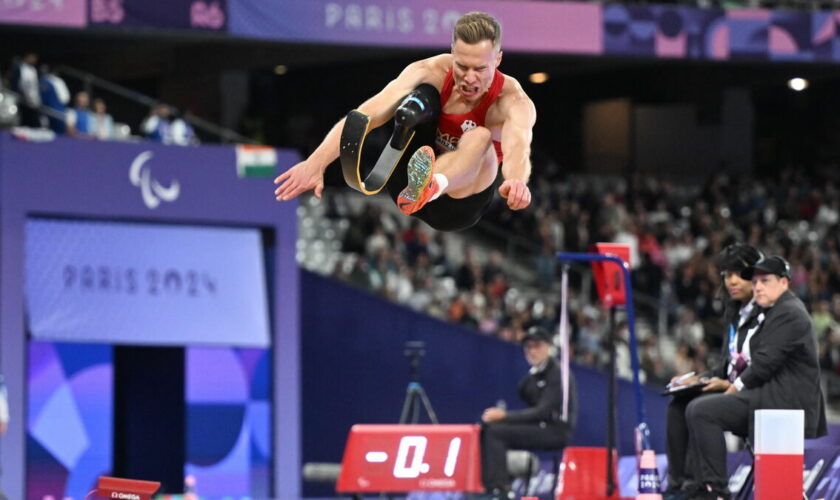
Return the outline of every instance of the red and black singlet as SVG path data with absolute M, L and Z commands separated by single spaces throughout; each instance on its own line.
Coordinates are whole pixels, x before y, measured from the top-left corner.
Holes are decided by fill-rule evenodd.
M 504 85 L 505 76 L 496 68 L 491 85 L 475 108 L 466 113 L 460 114 L 449 114 L 441 112 L 436 132 L 435 145 L 436 153 L 442 153 L 455 150 L 462 135 L 467 131 L 478 126 L 484 126 L 487 112 L 491 105 L 496 101 Z M 441 110 L 445 106 L 453 91 L 454 87 L 453 69 L 449 68 L 440 93 L 441 97 Z M 503 159 L 501 142 L 493 140 L 493 144 L 500 164 Z

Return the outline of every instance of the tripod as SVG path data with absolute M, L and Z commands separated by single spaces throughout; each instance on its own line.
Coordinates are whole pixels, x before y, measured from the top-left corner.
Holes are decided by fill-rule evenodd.
M 424 347 L 424 343 L 419 341 L 408 341 L 404 353 L 409 358 L 410 374 L 410 379 L 406 391 L 406 395 L 403 406 L 399 423 L 404 424 L 410 423 L 415 424 L 419 422 L 421 406 L 425 411 L 431 423 L 435 425 L 439 423 L 436 415 L 431 405 L 430 401 L 419 380 L 419 372 L 420 358 L 425 354 Z M 411 413 L 411 420 L 409 423 L 409 416 Z

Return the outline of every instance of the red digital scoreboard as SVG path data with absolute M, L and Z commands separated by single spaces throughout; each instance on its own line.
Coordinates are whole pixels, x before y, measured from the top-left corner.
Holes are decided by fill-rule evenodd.
M 340 493 L 435 491 L 449 491 L 482 492 L 479 447 L 479 425 L 354 425 L 350 431 L 336 488 Z

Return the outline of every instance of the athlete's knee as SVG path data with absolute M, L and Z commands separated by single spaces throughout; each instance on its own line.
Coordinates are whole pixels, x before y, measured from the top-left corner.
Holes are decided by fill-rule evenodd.
M 489 129 L 483 126 L 479 126 L 466 131 L 459 140 L 458 149 L 469 148 L 474 148 L 480 150 L 487 148 L 491 143 L 492 139 L 492 135 Z

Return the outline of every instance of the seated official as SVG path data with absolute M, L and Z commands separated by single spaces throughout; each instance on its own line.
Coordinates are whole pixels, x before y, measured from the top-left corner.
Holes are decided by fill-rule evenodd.
M 749 330 L 754 326 L 760 310 L 754 301 L 752 282 L 741 277 L 740 273 L 760 260 L 762 254 L 754 247 L 744 244 L 732 244 L 723 249 L 718 256 L 716 262 L 728 300 L 724 309 L 725 330 L 720 363 L 717 367 L 697 376 L 675 377 L 671 380 L 670 387 L 695 384 L 701 381 L 708 381 L 702 392 L 676 393 L 668 406 L 667 423 L 668 490 L 663 495 L 664 500 L 684 500 L 692 490 L 697 488 L 691 469 L 689 449 L 689 434 L 686 419 L 686 408 L 694 398 L 725 391 L 746 366 L 742 355 Z
M 741 277 L 752 280 L 755 302 L 761 309 L 753 326 L 748 331 L 741 354 L 746 365 L 723 394 L 715 394 L 694 399 L 687 407 L 686 414 L 693 476 L 699 487 L 688 498 L 692 500 L 729 500 L 731 496 L 727 488 L 726 447 L 723 432 L 728 431 L 741 436 L 753 436 L 754 411 L 760 409 L 803 409 L 805 414 L 804 431 L 806 439 L 826 435 L 826 417 L 820 385 L 820 371 L 817 353 L 817 343 L 812 321 L 802 301 L 789 290 L 790 274 L 789 264 L 782 257 L 774 256 L 762 259 L 742 272 Z
M 553 357 L 555 350 L 551 334 L 543 327 L 531 327 L 523 339 L 523 346 L 526 359 L 531 366 L 529 373 L 519 383 L 519 396 L 528 408 L 520 410 L 507 410 L 496 407 L 486 409 L 482 416 L 483 425 L 481 443 L 483 483 L 487 491 L 500 498 L 509 490 L 511 481 L 507 469 L 506 457 L 508 449 L 547 450 L 560 450 L 568 444 L 575 422 L 575 398 L 574 380 L 570 371 L 566 415 L 564 419 L 563 385 L 560 365 Z

